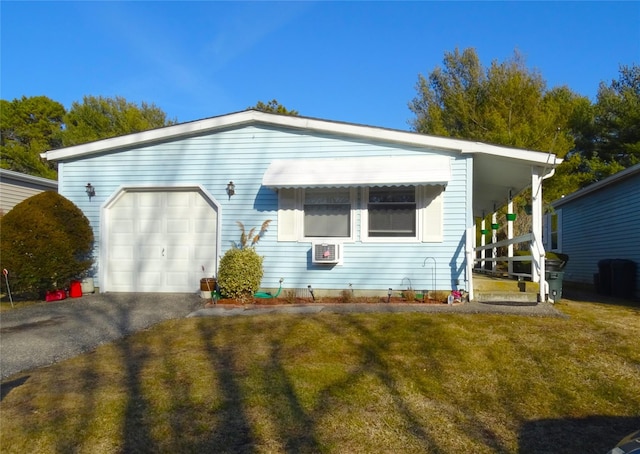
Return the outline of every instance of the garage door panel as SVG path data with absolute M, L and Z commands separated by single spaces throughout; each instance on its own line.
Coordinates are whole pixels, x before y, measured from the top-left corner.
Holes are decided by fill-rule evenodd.
M 117 205 L 113 207 L 112 215 L 116 215 L 120 212 L 127 213 L 131 211 L 130 209 L 134 207 L 136 199 L 131 193 L 124 193 L 117 201 Z
M 140 217 L 138 224 L 137 232 L 145 234 L 160 234 L 164 231 L 163 222 L 155 218 L 145 219 Z
M 189 219 L 168 219 L 166 228 L 168 234 L 174 234 L 178 233 L 183 234 L 188 234 L 190 231 L 190 223 Z
M 215 257 L 216 251 L 215 244 L 211 243 L 213 244 L 196 247 L 194 250 L 194 259 L 201 261 L 206 261 L 211 260 Z
M 142 209 L 151 207 L 156 208 L 162 207 L 163 203 L 164 196 L 165 192 L 155 191 L 149 192 L 131 192 L 130 194 L 134 195 L 137 199 L 137 206 Z
M 115 259 L 119 261 L 129 261 L 133 262 L 135 256 L 133 248 L 130 244 L 121 244 L 123 245 L 117 244 L 119 245 L 112 245 L 111 251 L 110 258 Z
M 210 219 L 215 217 L 215 213 L 211 213 L 211 206 L 207 204 L 205 205 L 200 204 L 193 206 L 191 210 L 194 218 L 206 219 Z
M 121 234 L 128 233 L 133 233 L 134 229 L 134 224 L 132 220 L 112 220 L 111 227 L 111 233 Z
M 157 261 L 161 261 L 163 257 L 163 253 L 165 254 L 166 254 L 166 250 L 163 252 L 164 247 L 163 249 L 159 244 L 158 246 L 152 245 L 147 245 L 138 247 L 138 258 L 143 260 L 146 262 L 150 262 L 154 263 Z
M 139 282 L 143 285 L 150 285 L 159 286 L 162 282 L 163 278 L 163 274 L 160 270 L 156 269 L 150 269 L 148 270 L 140 270 L 138 273 L 139 278 Z
M 217 245 L 217 209 L 197 191 L 178 190 L 174 191 L 147 191 L 141 190 L 124 193 L 109 210 L 107 281 L 106 291 L 192 292 L 197 292 L 204 268 L 208 276 L 215 273 Z
M 215 219 L 207 219 L 197 218 L 193 220 L 193 229 L 194 233 L 200 234 L 204 234 L 215 237 L 216 232 Z
M 126 290 L 133 286 L 133 274 L 127 270 L 121 270 L 117 271 L 113 271 L 110 275 L 109 283 L 113 290 L 120 291 L 134 291 L 132 290 Z
M 191 253 L 190 255 L 191 248 L 186 246 L 179 245 L 167 246 L 166 256 L 167 260 L 189 260 L 191 257 Z
M 174 191 L 165 193 L 166 195 L 167 207 L 178 207 L 189 206 L 195 198 L 202 198 L 200 195 L 192 191 Z
M 166 284 L 174 289 L 182 288 L 184 287 L 184 283 L 188 281 L 190 277 L 190 273 L 186 272 L 175 272 L 166 274 Z M 178 290 L 172 290 L 175 291 L 180 291 Z

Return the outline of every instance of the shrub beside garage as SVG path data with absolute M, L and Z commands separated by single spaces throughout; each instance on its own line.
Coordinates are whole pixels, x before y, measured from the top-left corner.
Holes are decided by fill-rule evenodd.
M 0 219 L 0 267 L 8 270 L 11 278 L 11 291 L 16 292 L 37 292 L 42 298 L 47 291 L 68 286 L 70 281 L 84 277 L 93 263 L 92 254 L 94 238 L 89 221 L 79 208 L 67 199 L 53 191 L 46 191 L 24 200 Z

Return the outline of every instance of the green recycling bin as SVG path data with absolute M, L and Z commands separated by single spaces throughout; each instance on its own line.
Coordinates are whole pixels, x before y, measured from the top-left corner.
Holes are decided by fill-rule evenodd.
M 562 284 L 564 272 L 562 271 L 545 271 L 545 279 L 548 283 L 549 291 L 548 297 L 555 303 L 561 300 L 562 294 Z

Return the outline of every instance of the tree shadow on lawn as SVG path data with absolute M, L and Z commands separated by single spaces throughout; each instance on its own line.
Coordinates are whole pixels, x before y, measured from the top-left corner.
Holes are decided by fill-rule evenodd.
M 584 418 L 569 418 L 536 420 L 527 422 L 522 426 L 519 436 L 519 454 L 554 454 L 558 453 L 569 454 L 602 454 L 608 452 L 623 438 L 630 433 L 640 429 L 640 417 L 621 417 L 596 415 Z
M 15 379 L 1 383 L 0 386 L 0 401 L 2 401 L 13 389 L 17 388 L 25 383 L 29 379 L 30 375 L 26 375 Z

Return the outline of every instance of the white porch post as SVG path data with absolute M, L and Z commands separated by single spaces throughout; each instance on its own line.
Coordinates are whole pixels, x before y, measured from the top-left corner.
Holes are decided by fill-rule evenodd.
M 466 272 L 467 278 L 466 289 L 470 301 L 474 299 L 473 282 L 473 271 L 475 254 L 476 238 L 476 227 L 475 222 L 472 226 L 467 228 L 466 233 L 466 259 L 467 267 Z
M 491 220 L 492 226 L 492 230 L 491 228 L 492 236 L 492 244 L 495 244 L 497 241 L 497 230 L 493 228 L 493 224 L 497 224 L 497 215 L 496 210 L 492 214 L 492 222 Z M 497 255 L 497 248 L 494 246 L 492 249 L 492 254 L 491 256 L 494 260 L 492 260 L 491 268 L 494 273 L 496 271 L 497 263 L 496 259 Z M 495 206 L 494 209 L 495 210 Z
M 483 212 L 483 217 L 481 222 L 481 246 L 485 246 L 486 244 L 486 238 L 485 233 L 482 233 L 482 232 L 486 231 L 486 221 L 484 217 L 484 213 Z M 485 269 L 485 262 L 486 252 L 483 248 L 480 252 L 481 262 L 480 260 L 481 270 L 484 271 Z
M 532 235 L 533 237 L 531 246 L 532 262 L 532 282 L 539 282 L 539 291 L 540 301 L 546 301 L 547 289 L 547 284 L 545 278 L 545 253 L 542 238 L 542 182 L 543 178 L 542 169 L 538 167 L 532 167 Z
M 513 221 L 508 219 L 507 220 L 507 239 L 509 240 L 513 239 L 514 230 L 513 227 Z M 508 200 L 508 204 L 507 213 L 513 213 L 513 206 L 512 193 L 509 189 Z M 513 255 L 513 244 L 510 243 L 508 246 L 508 252 L 507 256 L 512 259 Z M 513 261 L 509 259 L 508 264 L 508 272 L 510 276 L 513 272 Z

